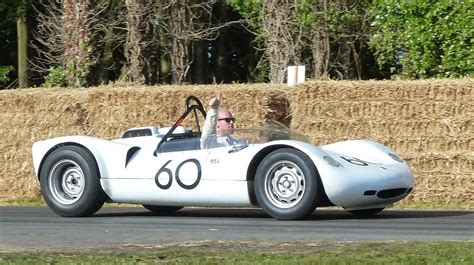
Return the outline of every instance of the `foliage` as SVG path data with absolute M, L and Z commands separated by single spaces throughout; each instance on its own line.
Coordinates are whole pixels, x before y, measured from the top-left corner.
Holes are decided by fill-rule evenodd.
M 413 78 L 455 78 L 474 75 L 474 26 L 474 1 L 463 0 L 451 1 L 430 0 L 424 1 L 297 0 L 285 1 L 285 3 L 295 3 L 297 8 L 288 19 L 300 31 L 295 38 L 287 43 L 297 43 L 298 63 L 306 64 L 308 73 L 325 72 L 331 78 L 386 78 L 390 77 Z M 47 61 L 66 54 L 54 44 L 61 44 L 69 31 L 61 29 L 62 1 L 50 1 L 2 0 L 0 4 L 0 43 L 1 65 L 17 66 L 17 55 L 16 20 L 19 13 L 26 12 L 30 38 L 28 80 L 38 86 L 49 68 L 61 64 L 68 71 L 72 68 L 69 78 L 76 78 L 75 82 L 69 81 L 65 85 L 80 86 L 93 85 L 117 80 L 125 71 L 128 50 L 126 44 L 132 30 L 126 22 L 127 12 L 124 0 L 98 0 L 87 19 L 91 19 L 90 40 L 85 48 L 90 60 L 85 63 L 79 61 L 77 66 L 71 59 Z M 192 63 L 188 72 L 195 73 L 197 67 L 208 68 L 206 82 L 214 82 L 212 77 L 222 72 L 233 73 L 237 67 L 241 73 L 229 77 L 223 82 L 267 82 L 272 69 L 277 63 L 270 64 L 273 53 L 267 42 L 270 32 L 264 28 L 264 4 L 272 2 L 261 0 L 227 0 L 215 2 L 213 9 L 204 8 L 213 19 L 196 20 L 196 29 L 203 29 L 207 22 L 214 27 L 212 32 L 218 41 L 207 38 L 209 49 L 219 50 L 219 58 L 227 59 L 226 63 L 216 63 L 215 56 L 203 65 Z M 146 61 L 147 69 L 154 78 L 150 84 L 161 82 L 159 65 L 163 59 L 163 66 L 173 53 L 163 48 L 171 41 L 173 33 L 163 37 L 151 27 L 141 27 L 151 41 L 160 42 L 161 46 L 152 49 L 154 55 L 141 57 Z M 51 36 L 42 35 L 45 39 L 35 42 L 34 30 L 40 27 L 47 28 L 38 18 L 42 13 L 57 32 Z M 197 8 L 205 1 L 183 0 L 174 3 L 192 3 Z M 170 29 L 176 16 L 173 21 L 152 20 Z M 186 58 L 198 58 L 197 49 L 189 53 Z M 61 11 L 48 15 L 46 11 L 55 6 Z M 195 33 L 191 34 L 195 43 L 204 40 Z M 151 17 L 162 17 L 160 8 Z M 56 68 L 48 78 L 56 80 Z M 149 1 L 167 6 L 168 1 Z M 67 48 L 80 49 L 73 46 L 78 42 L 71 42 Z M 9 77 L 16 80 L 17 74 L 14 70 Z M 245 24 L 229 23 L 244 20 Z M 283 25 L 289 24 L 283 20 Z M 218 10 L 217 5 L 223 6 Z
M 240 13 L 243 17 L 247 19 L 251 27 L 258 30 L 262 28 L 261 22 L 263 19 L 263 15 L 262 11 L 263 5 L 263 0 L 229 0 L 228 2 L 232 8 Z
M 7 84 L 10 80 L 9 76 L 10 72 L 14 69 L 13 66 L 0 66 L 0 86 L 3 86 Z
M 472 50 L 474 42 L 474 11 L 474 1 L 439 1 L 435 0 L 421 1 L 404 1 L 379 1 L 373 5 L 371 11 L 373 18 L 373 34 L 370 41 L 380 66 L 390 65 L 392 74 L 410 78 L 421 78 L 440 77 L 455 78 L 474 74 L 474 54 Z
M 67 86 L 67 75 L 65 70 L 63 66 L 59 66 L 55 67 L 51 67 L 48 74 L 45 78 L 45 83 L 44 81 L 43 86 L 48 88 L 55 87 L 63 87 Z
M 2 0 L 0 3 L 0 52 L 0 65 L 10 65 L 16 68 L 17 62 L 17 36 L 16 21 L 18 16 L 20 12 L 24 11 L 26 0 Z M 2 79 L 4 80 L 0 80 L 0 87 L 4 86 L 9 80 Z M 16 80 L 17 74 L 15 70 L 14 72 L 11 72 L 11 77 Z M 0 75 L 4 77 L 8 77 L 8 73 L 4 76 L 5 67 L 1 71 Z
M 368 38 L 368 33 L 367 28 L 368 22 L 366 14 L 370 5 L 370 1 L 334 1 L 300 0 L 298 4 L 296 15 L 300 24 L 305 28 L 308 48 L 314 51 L 324 49 L 323 54 L 327 54 L 326 57 L 320 53 L 321 58 L 312 58 L 313 60 L 324 61 L 328 61 L 327 69 L 322 71 L 326 73 L 318 73 L 324 76 L 335 77 L 345 79 L 359 79 L 366 76 L 374 76 L 367 67 L 361 68 L 361 61 L 364 57 L 366 47 L 364 45 Z M 322 42 L 327 41 L 327 45 L 324 48 L 318 47 L 314 40 L 318 40 Z M 318 37 L 314 38 L 315 33 Z
M 87 77 L 90 73 L 90 65 L 91 67 L 90 59 L 87 59 L 87 62 L 81 63 L 80 63 L 75 59 L 70 62 L 69 62 L 66 73 L 67 86 L 70 87 L 87 87 L 89 83 L 88 82 Z M 68 77 L 69 74 L 69 79 Z
M 255 46 L 256 50 L 263 51 L 266 49 L 266 41 L 264 37 L 263 16 L 264 18 L 263 9 L 263 0 L 228 0 L 228 3 L 232 9 L 238 12 L 246 21 L 247 25 L 247 29 L 254 34 L 255 38 L 251 44 Z M 268 75 L 270 70 L 270 66 L 265 52 L 262 52 L 261 56 L 256 68 L 253 72 L 252 77 L 252 81 L 257 83 L 268 82 Z
M 70 87 L 70 88 L 87 86 L 87 80 L 86 78 L 89 73 L 89 69 L 90 65 L 89 63 L 82 64 L 78 64 L 76 60 L 72 60 L 68 65 L 68 69 L 67 71 L 63 66 L 50 67 L 47 75 L 43 84 L 43 86 L 48 88 L 55 87 Z M 72 78 L 68 81 L 68 70 L 69 70 Z

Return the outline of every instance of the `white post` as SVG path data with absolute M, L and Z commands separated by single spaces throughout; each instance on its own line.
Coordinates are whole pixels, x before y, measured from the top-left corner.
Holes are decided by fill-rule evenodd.
M 297 76 L 297 84 L 300 84 L 305 82 L 305 67 L 304 65 L 300 65 L 299 67 L 298 65 Z
M 296 66 L 288 66 L 287 75 L 287 82 L 288 86 L 294 86 L 296 84 L 297 78 L 297 71 Z
M 293 86 L 296 84 L 304 83 L 305 79 L 305 66 L 288 66 L 287 75 L 287 82 L 288 86 Z

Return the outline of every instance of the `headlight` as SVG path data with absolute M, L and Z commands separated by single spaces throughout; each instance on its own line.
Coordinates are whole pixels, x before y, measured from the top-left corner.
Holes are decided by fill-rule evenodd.
M 338 167 L 342 165 L 337 161 L 331 157 L 329 156 L 324 156 L 324 160 L 326 160 L 326 162 L 332 166 L 337 167 Z

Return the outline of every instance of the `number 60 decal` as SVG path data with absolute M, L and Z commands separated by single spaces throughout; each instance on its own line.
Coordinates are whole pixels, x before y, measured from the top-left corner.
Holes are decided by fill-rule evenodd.
M 196 159 L 189 159 L 180 163 L 177 167 L 175 173 L 176 182 L 183 188 L 188 190 L 193 189 L 198 185 L 201 179 L 201 167 L 200 162 Z M 171 187 L 173 178 L 173 172 L 166 166 L 173 160 L 170 160 L 164 164 L 158 171 L 155 175 L 155 182 L 158 187 L 162 189 L 168 189 Z M 182 182 L 179 175 L 179 172 L 182 166 L 187 163 L 193 163 L 197 168 L 198 173 L 197 174 L 196 181 L 190 185 L 187 185 Z M 162 173 L 166 173 L 168 176 L 169 181 L 165 184 L 160 183 L 160 181 L 159 177 Z

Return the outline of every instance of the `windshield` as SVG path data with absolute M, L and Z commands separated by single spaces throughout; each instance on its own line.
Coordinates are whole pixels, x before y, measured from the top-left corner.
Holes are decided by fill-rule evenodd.
M 310 143 L 312 142 L 305 136 L 297 132 L 290 129 L 284 125 L 276 121 L 272 120 L 268 120 L 258 126 L 249 128 L 235 129 L 232 136 L 240 141 L 245 142 L 249 144 L 259 144 L 279 140 L 295 140 Z
M 225 146 L 239 146 L 253 144 L 261 144 L 272 141 L 281 140 L 295 140 L 310 143 L 312 142 L 307 137 L 292 130 L 280 123 L 273 120 L 268 120 L 257 126 L 249 128 L 236 128 L 231 136 L 220 136 L 214 135 L 210 137 L 204 142 L 202 144 L 203 149 L 220 147 Z

